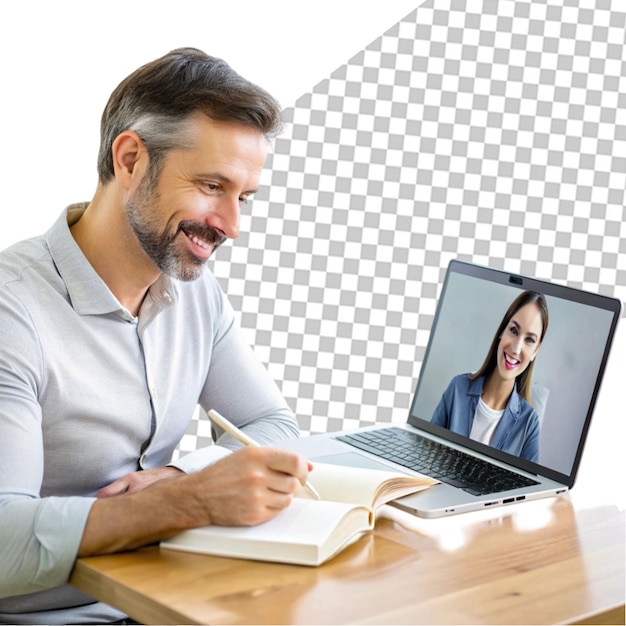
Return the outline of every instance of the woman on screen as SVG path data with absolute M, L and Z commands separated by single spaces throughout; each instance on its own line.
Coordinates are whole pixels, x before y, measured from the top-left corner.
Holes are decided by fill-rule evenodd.
M 505 314 L 495 334 L 485 361 L 477 372 L 459 375 L 452 379 L 435 410 L 431 422 L 468 437 L 530 461 L 539 461 L 539 416 L 530 403 L 530 391 L 535 359 L 547 331 L 549 315 L 545 297 L 538 292 L 525 291 L 514 300 Z

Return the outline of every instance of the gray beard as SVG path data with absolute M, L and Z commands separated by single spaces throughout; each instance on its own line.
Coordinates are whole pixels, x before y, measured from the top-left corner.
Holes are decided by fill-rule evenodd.
M 203 224 L 191 221 L 181 222 L 173 235 L 166 232 L 159 233 L 153 225 L 150 213 L 150 208 L 159 197 L 141 186 L 129 200 L 126 207 L 126 212 L 130 225 L 142 248 L 159 269 L 163 273 L 173 278 L 187 282 L 195 280 L 200 276 L 206 264 L 206 259 L 196 257 L 181 246 L 177 240 L 180 237 L 186 237 L 186 233 L 195 235 L 216 248 L 227 239 L 217 231 Z

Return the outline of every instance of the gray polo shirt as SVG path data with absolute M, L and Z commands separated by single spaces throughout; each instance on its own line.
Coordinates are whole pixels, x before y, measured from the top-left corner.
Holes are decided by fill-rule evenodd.
M 262 443 L 298 435 L 295 418 L 278 389 L 241 336 L 232 309 L 209 270 L 197 280 L 186 284 L 163 276 L 150 288 L 137 318 L 124 309 L 85 258 L 68 229 L 81 215 L 84 204 L 70 206 L 45 235 L 14 245 L 0 255 L 0 623 L 100 623 L 121 618 L 120 613 L 64 585 L 69 576 L 95 492 L 130 471 L 167 465 L 197 406 L 216 409 Z M 191 453 L 173 464 L 187 472 L 202 469 L 239 445 L 223 435 L 214 446 Z

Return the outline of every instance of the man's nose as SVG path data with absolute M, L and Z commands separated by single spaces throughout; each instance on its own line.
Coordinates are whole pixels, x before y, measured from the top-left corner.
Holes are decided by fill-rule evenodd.
M 208 225 L 218 230 L 228 238 L 233 239 L 238 237 L 240 230 L 240 202 L 238 197 L 233 199 L 229 197 L 223 199 L 207 219 Z

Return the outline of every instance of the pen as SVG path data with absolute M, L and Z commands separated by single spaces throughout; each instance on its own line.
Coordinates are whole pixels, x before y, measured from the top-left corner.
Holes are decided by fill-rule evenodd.
M 210 419 L 217 425 L 244 445 L 257 447 L 259 444 L 215 410 L 209 410 L 207 414 Z M 304 487 L 312 497 L 318 500 L 322 499 L 319 494 L 307 479 L 304 485 Z

